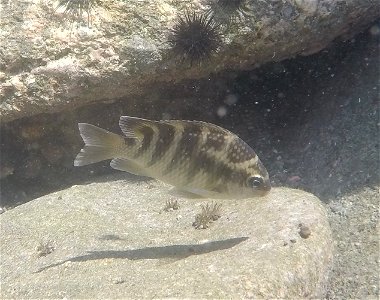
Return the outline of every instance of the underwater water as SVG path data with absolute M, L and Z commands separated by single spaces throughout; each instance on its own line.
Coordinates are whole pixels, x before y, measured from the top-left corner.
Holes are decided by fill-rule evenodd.
M 154 120 L 170 119 L 203 121 L 216 124 L 233 132 L 243 139 L 256 151 L 271 175 L 272 184 L 301 188 L 314 193 L 327 202 L 331 198 L 356 189 L 365 184 L 370 186 L 378 182 L 377 164 L 377 141 L 373 137 L 377 135 L 378 100 L 377 85 L 365 91 L 368 100 L 349 101 L 347 91 L 364 70 L 352 70 L 351 66 L 360 56 L 367 60 L 374 59 L 367 67 L 374 72 L 372 80 L 376 80 L 376 62 L 377 40 L 371 35 L 367 33 L 358 36 L 355 40 L 338 44 L 334 47 L 312 56 L 268 64 L 256 70 L 221 74 L 208 80 L 188 81 L 178 86 L 157 91 L 161 98 L 152 100 L 149 95 L 126 103 L 122 100 L 109 104 L 97 104 L 71 111 L 54 114 L 44 114 L 7 123 L 1 127 L 2 145 L 2 205 L 10 207 L 23 203 L 46 193 L 103 174 L 114 172 L 106 162 L 75 169 L 72 162 L 82 146 L 82 142 L 77 127 L 78 122 L 87 122 L 118 133 L 120 129 L 118 123 L 119 117 L 126 114 Z M 340 86 L 329 85 L 329 81 L 344 72 L 348 73 Z M 362 137 L 368 135 L 368 141 Z
M 379 297 L 378 215 L 380 174 L 379 170 L 379 46 L 380 28 L 378 22 L 373 24 L 350 39 L 335 42 L 315 54 L 270 62 L 242 70 L 227 68 L 213 72 L 199 79 L 187 78 L 167 84 L 149 84 L 143 93 L 137 93 L 75 107 L 58 109 L 54 112 L 34 113 L 28 116 L 1 123 L 0 193 L 1 213 L 5 215 L 43 196 L 67 191 L 72 187 L 106 182 L 110 178 L 109 191 L 124 195 L 118 180 L 153 191 L 136 197 L 136 202 L 143 202 L 154 194 L 156 181 L 146 177 L 155 177 L 145 169 L 125 172 L 110 167 L 110 160 L 116 156 L 104 157 L 84 166 L 74 166 L 75 158 L 84 146 L 77 123 L 89 123 L 121 135 L 129 135 L 118 126 L 120 116 L 130 116 L 152 120 L 194 120 L 214 124 L 235 134 L 256 153 L 269 175 L 270 184 L 274 190 L 283 187 L 305 191 L 319 197 L 319 203 L 325 208 L 335 247 L 334 260 L 324 297 L 334 299 Z M 206 230 L 216 230 L 224 208 L 231 212 L 228 220 L 232 220 L 235 212 L 226 202 L 201 205 L 201 213 L 196 215 L 194 223 L 188 226 L 191 230 L 204 229 L 197 239 L 207 241 L 196 246 L 182 241 L 180 237 L 187 236 L 179 231 L 171 235 L 173 245 L 157 246 L 154 242 L 155 237 L 146 237 L 146 244 L 134 243 L 135 248 L 121 251 L 115 249 L 124 241 L 135 241 L 132 236 L 105 232 L 100 240 L 114 243 L 116 248 L 100 248 L 85 251 L 79 235 L 68 248 L 84 250 L 73 259 L 66 257 L 46 265 L 36 264 L 39 274 L 63 265 L 110 259 L 145 261 L 150 259 L 165 260 L 163 269 L 170 273 L 171 264 L 186 264 L 188 258 L 231 250 L 247 240 L 246 236 L 229 236 L 213 242 Z M 235 169 L 247 170 L 227 155 L 212 155 L 201 161 L 202 155 L 187 145 L 181 147 L 186 126 L 181 123 L 174 131 L 179 137 L 169 137 L 160 147 L 173 150 L 173 156 L 159 166 L 162 173 L 174 158 L 190 156 L 190 164 L 180 163 L 170 167 L 176 170 L 168 183 L 190 180 L 184 168 L 192 169 L 192 193 L 203 195 L 209 186 L 218 193 L 233 180 L 224 173 Z M 207 20 L 189 14 L 177 24 L 169 41 L 174 50 L 174 56 L 180 56 L 192 68 L 203 68 L 205 63 L 197 64 L 200 59 L 210 60 L 218 51 L 222 38 L 218 34 L 218 26 L 207 24 Z M 187 37 L 181 37 L 183 28 L 191 20 L 197 30 L 210 38 L 208 47 L 187 50 Z M 164 217 L 166 212 L 178 212 L 178 221 L 189 212 L 174 196 L 165 202 L 160 215 L 164 230 L 170 227 Z M 61 246 L 50 231 L 37 250 L 42 260 L 55 255 Z M 134 216 L 149 228 L 159 231 L 155 222 L 151 224 L 143 211 L 151 213 L 158 209 L 150 203 L 139 206 Z M 84 1 L 74 17 L 78 17 L 95 8 L 102 3 Z M 113 276 L 112 285 L 127 289 L 128 275 Z M 157 143 L 166 136 L 153 125 L 152 134 L 149 141 Z M 255 164 L 247 176 L 262 179 L 266 173 Z M 146 134 L 137 124 L 133 142 L 147 141 Z M 213 130 L 204 125 L 190 132 L 205 136 Z M 210 185 L 202 186 L 194 179 L 209 171 L 213 176 L 204 176 Z M 109 222 L 119 223 L 122 214 L 112 210 L 109 215 Z M 309 228 L 301 225 L 300 236 L 306 240 L 310 235 Z M 33 296 L 17 286 L 15 295 Z M 244 177 L 235 190 L 241 191 L 248 178 Z M 242 19 L 249 13 L 246 8 L 238 8 Z M 78 292 L 67 297 L 86 297 L 86 293 Z M 66 294 L 56 292 L 47 297 L 60 297 Z M 181 294 L 169 293 L 163 295 L 181 298 Z M 2 290 L 11 290 L 10 285 L 2 283 Z M 69 1 L 62 1 L 60 8 L 64 10 Z M 201 284 L 186 280 L 186 286 Z M 201 270 L 203 262 L 196 262 L 197 270 Z M 227 292 L 221 292 L 220 298 L 229 297 Z M 186 149 L 176 156 L 175 149 Z M 216 149 L 218 145 L 210 143 L 210 149 Z M 222 165 L 234 166 L 225 171 Z M 107 209 L 98 214 L 106 217 Z M 244 297 L 258 296 L 247 292 Z M 188 143 L 200 143 L 189 138 Z M 99 271 L 99 277 L 109 273 Z M 283 13 L 292 15 L 285 7 Z M 8 228 L 6 223 L 2 222 L 2 228 Z M 121 142 L 129 143 L 123 136 Z M 78 192 L 78 199 L 85 194 Z M 41 287 L 37 280 L 34 286 Z M 144 286 L 143 280 L 136 283 Z M 120 169 L 131 170 L 129 166 Z M 75 279 L 75 272 L 69 276 Z M 7 264 L 4 269 L 13 267 Z M 60 290 L 59 285 L 52 289 Z

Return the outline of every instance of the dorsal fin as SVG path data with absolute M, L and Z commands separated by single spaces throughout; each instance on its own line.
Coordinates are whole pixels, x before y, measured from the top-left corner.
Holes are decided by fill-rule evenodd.
M 164 123 L 172 125 L 176 127 L 183 127 L 187 125 L 185 124 L 190 124 L 199 126 L 201 128 L 210 128 L 225 134 L 230 134 L 234 135 L 232 132 L 226 129 L 214 124 L 202 121 L 179 120 L 161 120 L 163 121 L 159 121 L 159 123 Z

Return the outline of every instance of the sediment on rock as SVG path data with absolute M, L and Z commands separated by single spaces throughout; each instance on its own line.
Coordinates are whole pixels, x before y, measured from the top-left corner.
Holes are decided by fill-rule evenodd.
M 212 200 L 177 197 L 180 207 L 172 211 L 164 211 L 170 188 L 156 182 L 139 183 L 108 177 L 88 185 L 76 186 L 45 196 L 6 212 L 0 215 L 2 230 L 0 241 L 2 257 L 1 261 L 2 297 L 41 298 L 64 296 L 69 298 L 92 297 L 129 298 L 154 297 L 240 298 L 255 297 L 287 298 L 300 297 L 323 297 L 326 292 L 326 284 L 332 264 L 333 243 L 325 209 L 318 198 L 306 192 L 284 188 L 274 188 L 266 197 L 241 200 L 213 200 L 224 205 L 219 217 L 207 229 L 196 229 L 191 225 L 200 207 Z M 301 234 L 301 227 L 308 227 L 309 235 Z

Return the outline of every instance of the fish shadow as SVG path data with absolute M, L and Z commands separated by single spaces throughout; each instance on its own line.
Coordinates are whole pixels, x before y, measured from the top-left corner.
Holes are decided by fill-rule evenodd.
M 124 250 L 89 251 L 84 255 L 73 257 L 57 263 L 42 268 L 33 273 L 38 273 L 50 268 L 58 266 L 68 262 L 80 262 L 105 259 L 109 258 L 120 259 L 138 260 L 157 259 L 165 259 L 180 260 L 195 255 L 200 255 L 212 252 L 231 248 L 247 240 L 249 237 L 238 237 L 222 240 L 212 241 L 201 244 L 194 244 L 176 245 L 152 247 L 147 247 L 138 249 Z

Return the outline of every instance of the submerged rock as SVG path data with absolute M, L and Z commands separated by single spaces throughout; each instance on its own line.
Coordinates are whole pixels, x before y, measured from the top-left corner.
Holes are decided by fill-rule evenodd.
M 234 21 L 223 22 L 218 37 L 218 52 L 199 66 L 197 61 L 192 66 L 173 58 L 173 51 L 168 41 L 175 25 L 186 10 L 199 14 L 205 14 L 212 9 L 211 1 L 140 1 L 136 0 L 122 1 L 83 1 L 84 8 L 78 10 L 81 1 L 8 1 L 0 2 L 0 107 L 1 121 L 5 122 L 42 113 L 60 112 L 92 103 L 132 97 L 151 92 L 164 85 L 171 85 L 182 80 L 204 78 L 213 73 L 225 70 L 241 70 L 250 69 L 270 61 L 279 61 L 299 55 L 307 55 L 321 50 L 340 37 L 344 39 L 363 29 L 379 17 L 380 2 L 359 0 L 345 1 L 326 0 L 268 1 L 248 1 L 237 13 L 219 8 L 214 13 L 216 20 L 226 14 Z
M 211 203 L 209 199 L 192 199 L 176 196 L 180 205 L 178 210 L 167 212 L 162 211 L 168 199 L 174 199 L 168 193 L 169 188 L 159 183 L 132 182 L 111 177 L 99 182 L 69 188 L 37 199 L 8 211 L 0 215 L 1 227 L 0 243 L 2 256 L 1 262 L 2 298 L 44 298 L 53 297 L 82 298 L 120 298 L 165 297 L 226 298 L 268 297 L 272 298 L 323 297 L 332 263 L 333 244 L 329 225 L 324 207 L 316 197 L 303 191 L 284 188 L 275 188 L 264 198 L 241 200 L 217 200 L 222 204 L 221 217 L 204 230 L 195 230 L 192 223 L 202 204 Z M 38 246 L 47 242 L 55 247 L 44 256 L 39 255 Z M 307 226 L 310 232 L 307 239 L 300 236 L 300 225 Z

